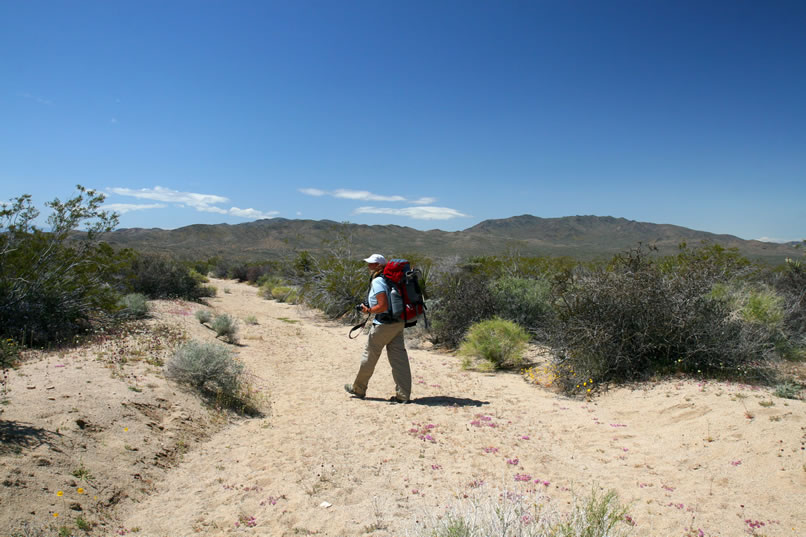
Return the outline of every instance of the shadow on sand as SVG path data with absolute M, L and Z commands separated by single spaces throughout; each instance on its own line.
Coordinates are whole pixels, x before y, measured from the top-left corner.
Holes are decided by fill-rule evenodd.
M 60 435 L 51 431 L 26 424 L 13 421 L 6 421 L 0 420 L 0 453 L 4 454 L 14 452 L 18 452 L 23 448 L 35 448 L 43 444 L 53 444 Z
M 467 407 L 479 407 L 490 404 L 488 401 L 483 401 L 467 398 L 461 398 L 449 396 L 431 396 L 427 397 L 415 398 L 410 401 L 410 404 L 428 406 Z M 371 397 L 366 397 L 364 401 L 382 402 L 388 404 L 393 402 L 389 399 Z M 352 399 L 359 399 L 356 396 Z

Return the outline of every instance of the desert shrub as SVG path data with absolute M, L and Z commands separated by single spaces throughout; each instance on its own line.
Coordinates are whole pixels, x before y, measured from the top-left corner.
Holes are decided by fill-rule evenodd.
M 194 268 L 190 266 L 189 271 L 190 276 L 196 281 L 201 284 L 209 283 L 209 279 L 206 274 L 198 271 Z
M 285 295 L 284 302 L 291 304 L 299 304 L 300 302 L 299 290 L 295 288 L 291 288 L 291 291 Z
M 20 351 L 19 350 L 19 346 L 11 337 L 6 339 L 0 339 L 0 370 L 5 370 L 15 364 L 19 358 Z
M 121 297 L 120 304 L 121 309 L 120 314 L 123 318 L 130 319 L 141 319 L 146 317 L 149 311 L 149 307 L 145 296 L 138 293 L 131 293 Z
M 249 325 L 257 325 L 258 323 L 257 317 L 253 315 L 248 315 L 244 320 L 245 323 Z
M 784 316 L 783 305 L 783 298 L 771 289 L 759 288 L 761 289 L 750 289 L 740 311 L 742 318 L 747 322 L 759 324 L 765 327 L 768 331 L 773 332 L 780 330 Z
M 198 321 L 203 324 L 210 322 L 212 316 L 211 312 L 207 310 L 200 309 L 195 312 L 195 316 Z
M 792 381 L 787 381 L 776 385 L 774 389 L 774 395 L 781 398 L 793 399 L 797 399 L 802 389 L 800 385 Z
M 776 276 L 774 282 L 775 289 L 783 298 L 784 319 L 783 323 L 787 334 L 796 339 L 803 339 L 806 334 L 806 269 L 802 261 L 787 259 L 785 264 Z
M 434 343 L 454 348 L 460 344 L 470 326 L 474 323 L 488 319 L 495 315 L 495 301 L 486 276 L 472 272 L 472 268 L 453 267 L 432 276 L 430 286 L 432 299 L 428 304 L 431 323 L 431 338 Z
M 114 288 L 116 268 L 123 258 L 100 240 L 104 233 L 112 230 L 117 223 L 117 215 L 100 210 L 105 196 L 77 185 L 78 194 L 64 203 L 57 199 L 45 204 L 52 211 L 47 220 L 49 231 L 39 230 L 35 224 L 39 212 L 32 204 L 30 195 L 23 195 L 0 207 L 0 337 L 11 337 L 30 345 L 69 340 L 74 335 L 90 330 L 94 324 L 112 321 L 120 297 Z
M 613 537 L 619 535 L 627 535 L 630 531 L 630 526 L 626 517 L 628 508 L 621 504 L 615 491 L 611 490 L 601 495 L 594 489 L 588 497 L 582 498 L 574 498 L 574 504 L 572 510 L 565 521 L 559 523 L 554 529 L 552 535 L 559 537 Z
M 631 534 L 631 520 L 627 515 L 627 507 L 622 504 L 614 490 L 600 493 L 595 490 L 588 496 L 581 497 L 575 495 L 569 512 L 563 513 L 558 511 L 551 499 L 534 491 L 525 492 L 510 490 L 490 491 L 482 490 L 451 505 L 446 513 L 418 515 L 416 523 L 412 529 L 412 535 L 420 537 L 620 537 Z
M 321 310 L 327 315 L 333 318 L 349 317 L 354 319 L 354 306 L 366 300 L 366 295 L 369 288 L 369 277 L 367 273 L 365 264 L 360 260 L 346 259 L 327 256 L 317 260 L 316 269 L 310 273 L 309 277 L 300 290 L 300 296 L 304 303 Z
M 217 260 L 217 261 L 210 271 L 214 277 L 219 279 L 228 278 L 230 274 L 232 267 L 231 263 L 227 261 L 223 260 Z
M 564 285 L 557 328 L 554 332 L 553 345 L 560 356 L 559 383 L 567 392 L 576 391 L 582 378 L 602 383 L 643 379 L 653 374 L 676 371 L 700 375 L 743 375 L 760 371 L 763 360 L 771 355 L 775 345 L 764 325 L 750 322 L 734 314 L 731 302 L 713 294 L 714 286 L 730 275 L 713 269 L 712 265 L 704 264 L 707 270 L 697 271 L 695 266 L 679 272 L 654 263 L 643 249 L 637 249 L 615 258 L 609 267 L 576 270 Z
M 165 365 L 165 373 L 167 377 L 179 383 L 187 385 L 199 391 L 202 395 L 214 398 L 221 405 L 250 413 L 256 411 L 254 396 L 244 374 L 244 366 L 234 358 L 231 351 L 227 348 L 218 344 L 214 344 L 191 341 L 181 345 Z
M 242 282 L 247 281 L 248 275 L 247 277 L 248 267 L 246 264 L 240 264 L 231 266 L 227 274 L 228 278 L 237 280 L 238 282 Z
M 237 321 L 227 314 L 222 314 L 217 316 L 212 322 L 211 327 L 216 333 L 216 337 L 222 338 L 226 341 L 233 343 L 237 343 L 237 334 L 238 328 L 236 322 Z
M 489 367 L 495 369 L 516 367 L 522 364 L 523 356 L 529 336 L 525 329 L 513 322 L 498 318 L 494 318 L 471 325 L 459 349 L 459 353 L 464 356 L 484 360 Z
M 543 279 L 531 279 L 507 276 L 494 281 L 490 285 L 490 289 L 494 303 L 494 308 L 496 315 L 514 322 L 528 329 L 534 334 L 545 339 L 546 330 L 553 320 L 554 312 L 552 301 L 551 284 Z
M 282 286 L 288 284 L 281 276 L 265 274 L 258 281 L 259 289 L 258 294 L 267 299 L 273 299 L 272 290 L 276 287 Z
M 271 291 L 272 297 L 280 302 L 286 302 L 288 298 L 295 290 L 293 287 L 285 286 L 276 286 Z
M 201 281 L 191 273 L 191 269 L 166 256 L 147 254 L 135 256 L 128 270 L 128 285 L 132 292 L 141 293 L 152 299 L 167 298 L 179 298 L 196 301 L 206 297 L 214 296 L 215 292 L 213 288 L 202 285 Z

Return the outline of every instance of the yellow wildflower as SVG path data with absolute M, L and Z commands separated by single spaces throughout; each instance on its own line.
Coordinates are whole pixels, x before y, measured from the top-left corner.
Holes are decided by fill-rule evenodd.
M 64 496 L 63 495 L 63 491 L 59 490 L 60 491 L 56 491 L 58 492 L 56 493 L 58 497 Z
M 84 492 L 85 492 L 83 488 L 79 487 L 77 490 L 77 493 L 80 494 L 84 494 Z

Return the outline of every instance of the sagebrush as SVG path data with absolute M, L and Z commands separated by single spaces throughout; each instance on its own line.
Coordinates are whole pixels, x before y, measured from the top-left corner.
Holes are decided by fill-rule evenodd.
M 235 359 L 231 350 L 220 344 L 189 341 L 179 347 L 165 365 L 165 373 L 167 377 L 179 383 L 189 386 L 226 407 L 246 411 L 254 411 L 256 407 L 254 395 L 245 376 L 243 364 Z

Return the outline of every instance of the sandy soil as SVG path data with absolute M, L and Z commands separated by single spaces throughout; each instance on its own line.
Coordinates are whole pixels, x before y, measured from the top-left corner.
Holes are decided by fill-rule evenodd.
M 634 536 L 737 535 L 806 536 L 806 402 L 773 397 L 769 390 L 737 384 L 675 380 L 613 390 L 589 401 L 568 399 L 511 373 L 490 374 L 462 371 L 456 357 L 425 348 L 409 348 L 414 380 L 413 405 L 389 404 L 394 389 L 388 364 L 382 357 L 365 401 L 350 397 L 342 388 L 355 374 L 366 337 L 348 340 L 347 327 L 323 320 L 308 309 L 261 299 L 255 287 L 215 279 L 219 294 L 205 306 L 181 302 L 155 302 L 153 316 L 138 333 L 63 352 L 33 354 L 9 379 L 8 401 L 0 417 L 0 474 L 0 534 L 54 535 L 60 526 L 74 528 L 78 518 L 94 526 L 93 535 L 266 535 L 389 536 L 414 535 L 423 516 L 438 514 L 466 496 L 498 488 L 539 489 L 560 512 L 568 506 L 574 491 L 585 494 L 593 487 L 616 490 L 635 522 Z M 264 416 L 240 419 L 210 409 L 193 395 L 164 380 L 158 363 L 182 337 L 213 341 L 214 334 L 191 315 L 201 307 L 240 318 L 240 346 L 233 347 L 266 399 Z M 255 326 L 243 322 L 249 315 L 257 319 Z

